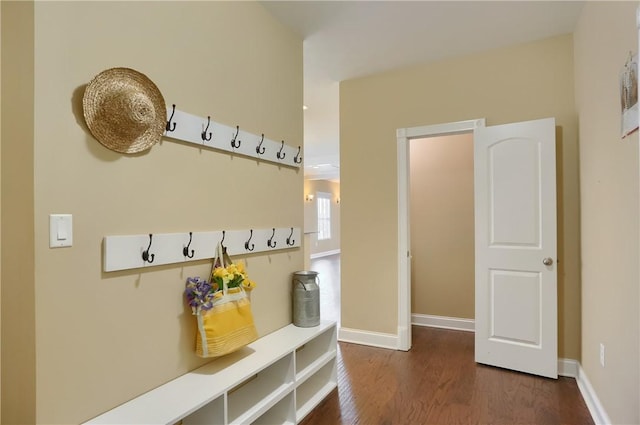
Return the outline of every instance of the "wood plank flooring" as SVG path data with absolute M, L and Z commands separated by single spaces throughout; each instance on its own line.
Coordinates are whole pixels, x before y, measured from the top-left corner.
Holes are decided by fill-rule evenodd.
M 413 348 L 408 352 L 404 352 L 343 343 L 339 343 L 338 364 L 338 388 L 303 420 L 302 425 L 358 424 L 365 425 L 443 424 L 548 425 L 564 424 L 589 425 L 594 424 L 573 378 L 548 379 L 476 364 L 474 360 L 474 333 L 422 327 L 413 327 Z

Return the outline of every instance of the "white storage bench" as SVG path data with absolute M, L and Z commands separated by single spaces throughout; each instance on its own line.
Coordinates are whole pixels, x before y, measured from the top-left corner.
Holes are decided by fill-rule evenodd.
M 90 420 L 86 424 L 175 424 L 181 421 L 184 425 L 199 424 L 297 424 L 337 386 L 337 366 L 336 362 L 337 344 L 336 322 L 323 321 L 318 327 L 302 328 L 289 325 L 261 338 L 239 351 L 215 360 L 208 364 L 173 380 Z

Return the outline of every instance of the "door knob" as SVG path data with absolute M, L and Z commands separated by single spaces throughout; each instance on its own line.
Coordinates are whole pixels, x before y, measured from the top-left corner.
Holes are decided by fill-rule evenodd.
M 549 257 L 543 259 L 543 264 L 546 266 L 551 266 L 553 263 L 553 259 Z

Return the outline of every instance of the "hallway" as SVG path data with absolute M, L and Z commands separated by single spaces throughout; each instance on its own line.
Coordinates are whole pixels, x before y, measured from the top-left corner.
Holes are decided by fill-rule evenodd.
M 321 320 L 333 320 L 340 324 L 340 254 L 335 254 L 310 260 L 310 269 L 319 273 L 320 303 L 320 308 Z

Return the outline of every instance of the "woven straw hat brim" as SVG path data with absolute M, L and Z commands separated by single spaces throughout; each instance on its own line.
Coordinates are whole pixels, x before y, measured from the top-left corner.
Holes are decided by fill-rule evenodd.
M 114 68 L 103 71 L 93 78 L 87 86 L 83 98 L 83 111 L 86 123 L 93 136 L 105 147 L 120 153 L 137 153 L 150 148 L 161 139 L 166 125 L 166 108 L 164 99 L 159 89 L 146 75 L 129 68 Z

